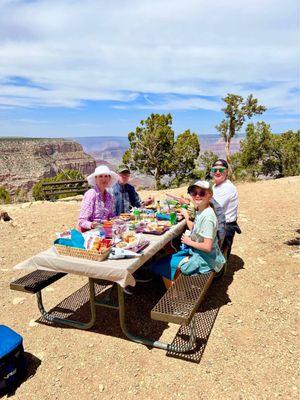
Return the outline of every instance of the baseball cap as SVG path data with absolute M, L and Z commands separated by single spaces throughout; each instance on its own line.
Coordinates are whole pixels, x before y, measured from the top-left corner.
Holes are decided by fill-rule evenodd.
M 116 171 L 118 173 L 126 172 L 130 172 L 130 167 L 129 169 L 128 165 L 124 164 L 120 164 L 122 165 L 119 165 Z
M 213 181 L 209 180 L 199 180 L 197 181 L 188 187 L 188 193 L 189 193 L 194 189 L 192 188 L 197 187 L 205 189 L 212 191 L 213 191 L 214 184 Z
M 213 165 L 213 167 L 218 166 L 222 166 L 226 168 L 227 170 L 228 168 L 228 164 L 226 160 L 222 159 L 218 159 L 218 161 L 217 159 Z

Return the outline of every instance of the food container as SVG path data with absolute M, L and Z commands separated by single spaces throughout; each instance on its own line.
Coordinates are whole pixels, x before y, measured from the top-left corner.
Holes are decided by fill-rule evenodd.
M 97 252 L 99 251 L 93 250 L 86 250 L 67 246 L 56 244 L 55 243 L 55 247 L 57 251 L 60 255 L 74 257 L 88 259 L 94 261 L 103 261 L 108 258 L 110 250 L 110 248 L 109 248 L 105 251 L 102 253 Z
M 112 238 L 113 234 L 112 233 L 112 229 L 113 223 L 110 221 L 103 221 L 102 225 L 102 229 L 103 229 L 105 233 L 105 237 L 108 238 Z

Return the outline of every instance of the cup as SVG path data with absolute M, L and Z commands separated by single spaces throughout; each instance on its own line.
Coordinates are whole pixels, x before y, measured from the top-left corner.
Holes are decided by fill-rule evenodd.
M 176 212 L 173 212 L 173 210 L 170 214 L 170 219 L 171 225 L 175 225 L 177 222 L 177 216 Z
M 137 209 L 133 211 L 133 214 L 136 221 L 138 221 L 140 218 L 140 210 Z

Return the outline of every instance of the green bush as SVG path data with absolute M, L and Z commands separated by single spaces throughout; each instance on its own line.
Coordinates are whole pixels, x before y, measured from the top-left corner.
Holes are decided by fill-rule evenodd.
M 7 204 L 11 203 L 11 197 L 8 191 L 4 187 L 0 187 L 0 204 Z
M 45 197 L 42 188 L 42 184 L 48 182 L 52 182 L 54 181 L 54 177 L 52 178 L 44 178 L 38 182 L 33 186 L 32 193 L 34 199 L 37 200 L 45 200 Z

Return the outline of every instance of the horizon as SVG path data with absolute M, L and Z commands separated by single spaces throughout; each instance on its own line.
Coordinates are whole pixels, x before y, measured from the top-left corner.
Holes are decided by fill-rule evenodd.
M 109 135 L 87 136 L 73 136 L 67 137 L 59 136 L 61 137 L 50 136 L 46 137 L 38 136 L 1 136 L 0 134 L 0 139 L 7 139 L 11 140 L 16 139 L 46 139 L 44 140 L 51 139 L 64 139 L 68 140 L 85 139 L 112 139 L 116 138 L 120 139 L 120 138 L 128 140 L 128 136 L 121 136 L 115 135 L 109 136 Z M 197 136 L 202 137 L 206 136 L 211 137 L 218 137 L 223 140 L 220 134 L 218 133 L 211 133 L 207 134 L 197 134 Z M 246 132 L 240 133 L 240 132 L 235 135 L 233 139 L 236 139 L 240 137 L 245 137 Z M 179 136 L 175 134 L 175 137 Z M 280 133 L 274 133 L 277 134 L 282 134 Z
M 125 137 L 152 113 L 172 113 L 174 130 L 177 135 L 188 129 L 200 135 L 218 134 L 215 127 L 224 118 L 222 98 L 231 92 L 245 97 L 252 93 L 267 110 L 264 114 L 246 121 L 245 125 L 249 122 L 265 121 L 275 133 L 300 129 L 299 42 L 298 1 L 290 0 L 273 6 L 270 0 L 255 0 L 240 7 L 239 0 L 216 0 L 212 5 L 203 0 L 188 0 L 183 3 L 179 0 L 149 1 L 126 0 L 110 3 L 96 1 L 62 0 L 12 1 L 6 0 L 0 3 L 0 137 L 45 137 L 62 138 L 104 136 Z

